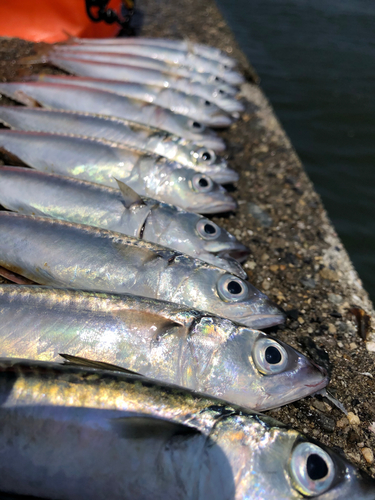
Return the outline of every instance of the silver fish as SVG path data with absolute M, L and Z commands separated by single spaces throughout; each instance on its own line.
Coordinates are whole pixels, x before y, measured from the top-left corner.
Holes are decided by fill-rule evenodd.
M 322 389 L 329 383 L 326 371 L 310 362 L 306 357 L 289 346 L 270 337 L 261 332 L 237 325 L 231 321 L 167 302 L 130 295 L 113 295 L 72 290 L 65 290 L 34 286 L 0 285 L 0 356 L 19 357 L 52 361 L 59 361 L 59 352 L 113 364 L 168 383 L 173 383 L 253 409 L 264 410 L 283 405 L 302 398 Z
M 8 212 L 0 212 L 0 266 L 39 284 L 87 290 L 96 290 L 113 293 L 133 293 L 137 295 L 183 304 L 189 307 L 207 311 L 242 323 L 253 328 L 264 328 L 284 322 L 284 313 L 262 293 L 249 283 L 221 269 L 170 249 L 132 237 L 110 231 L 48 218 L 25 216 Z
M 195 95 L 210 100 L 215 101 L 222 109 L 226 109 L 230 112 L 240 112 L 244 110 L 242 104 L 233 97 L 238 91 L 222 85 L 211 84 L 192 81 L 186 78 L 180 77 L 170 73 L 165 73 L 141 66 L 131 65 L 133 61 L 119 63 L 93 61 L 77 57 L 69 57 L 68 52 L 65 56 L 54 53 L 42 60 L 73 74 L 87 77 L 102 78 L 104 74 L 106 78 L 126 82 L 141 83 L 149 85 L 153 85 L 162 88 L 168 88 L 183 92 L 190 95 Z
M 73 38 L 74 43 L 79 44 L 102 44 L 103 46 L 116 44 L 121 45 L 126 45 L 133 44 L 149 46 L 173 48 L 179 50 L 193 53 L 222 63 L 230 67 L 234 67 L 238 64 L 236 60 L 217 48 L 202 44 L 192 42 L 189 40 L 176 40 L 161 38 L 128 37 L 127 37 L 115 38 L 94 39 L 86 38 Z
M 227 127 L 232 123 L 232 119 L 222 110 L 217 106 L 209 101 L 197 96 L 193 96 L 171 89 L 167 89 L 149 85 L 145 85 L 137 83 L 119 82 L 110 80 L 88 79 L 76 79 L 74 76 L 70 77 L 59 77 L 44 75 L 39 81 L 61 84 L 70 84 L 110 91 L 125 97 L 138 100 L 143 101 L 168 109 L 173 112 L 193 119 L 199 121 L 205 125 L 218 128 L 223 127 Z
M 205 175 L 159 157 L 150 157 L 143 154 L 103 140 L 53 134 L 7 130 L 0 130 L 0 147 L 29 166 L 41 171 L 69 176 L 117 188 L 117 180 L 123 181 L 139 194 L 157 199 L 183 208 L 189 211 L 200 213 L 215 213 L 236 209 L 236 203 L 223 187 L 217 184 Z
M 240 112 L 244 111 L 244 106 L 237 100 L 232 98 L 224 97 L 218 91 L 213 91 L 210 97 L 217 96 L 223 97 L 221 107 L 217 99 L 210 99 L 190 93 L 188 94 L 175 89 L 133 82 L 93 78 L 62 75 L 51 75 L 45 74 L 30 78 L 31 80 L 79 85 L 111 91 L 127 97 L 142 100 L 169 109 L 175 113 L 190 117 L 212 127 L 227 127 L 233 122 L 232 118 L 226 113 L 232 113 L 232 116 L 238 117 Z
M 250 412 L 215 399 L 209 399 L 179 388 L 134 375 L 80 366 L 2 358 L 0 362 L 0 489 L 7 492 L 67 500 L 135 500 L 297 500 L 312 498 L 326 500 L 375 500 L 375 481 L 348 462 L 340 455 L 267 416 Z
M 142 198 L 127 186 L 119 181 L 120 190 L 110 188 L 76 179 L 43 173 L 31 169 L 16 167 L 0 167 L 0 204 L 7 209 L 24 214 L 56 218 L 111 230 L 146 240 L 182 252 L 226 270 L 245 279 L 247 275 L 237 261 L 245 260 L 250 250 L 224 229 L 202 216 L 181 210 L 171 205 L 164 204 L 149 198 Z
M 231 85 L 241 85 L 245 80 L 241 73 L 217 61 L 212 60 L 193 54 L 179 51 L 171 48 L 161 47 L 156 47 L 137 45 L 135 43 L 130 45 L 106 44 L 105 48 L 105 52 L 110 53 L 129 54 L 146 57 L 166 62 L 171 65 L 184 66 L 198 72 L 210 73 L 214 75 L 218 76 Z M 93 43 L 82 45 L 78 44 L 62 45 L 54 46 L 59 53 L 64 53 L 64 51 L 77 53 L 90 51 L 93 52 L 103 52 L 103 45 Z
M 235 182 L 240 178 L 235 171 L 227 167 L 227 163 L 224 158 L 217 156 L 213 150 L 197 146 L 181 138 L 127 120 L 112 118 L 108 116 L 96 115 L 88 113 L 40 108 L 35 108 L 20 106 L 0 106 L 0 122 L 11 128 L 18 130 L 55 133 L 60 134 L 70 134 L 93 138 L 104 139 L 147 153 L 159 155 L 200 172 L 204 173 L 220 184 Z
M 106 91 L 86 88 L 70 85 L 64 85 L 40 82 L 13 82 L 11 83 L 0 83 L 0 93 L 28 105 L 40 104 L 45 107 L 100 114 L 127 119 L 160 129 L 215 150 L 221 150 L 225 147 L 222 139 L 217 136 L 213 131 L 207 129 L 198 122 L 181 115 L 177 115 L 166 109 L 150 104 L 120 96 Z

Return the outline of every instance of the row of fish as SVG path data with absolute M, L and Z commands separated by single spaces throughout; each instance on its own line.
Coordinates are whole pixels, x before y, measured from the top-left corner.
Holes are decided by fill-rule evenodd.
M 290 346 L 258 330 L 284 322 L 284 313 L 247 280 L 241 264 L 250 252 L 235 237 L 202 215 L 236 209 L 236 204 L 221 185 L 239 178 L 216 153 L 224 149 L 224 142 L 205 126 L 228 126 L 243 109 L 234 88 L 244 80 L 233 59 L 213 48 L 181 41 L 129 38 L 98 41 L 75 39 L 66 44 L 45 48 L 36 57 L 79 76 L 41 75 L 29 81 L 0 84 L 0 93 L 30 107 L 0 106 L 0 122 L 14 130 L 0 130 L 0 148 L 12 159 L 32 167 L 0 167 L 0 205 L 16 213 L 0 212 L 0 273 L 18 285 L 0 285 L 0 356 L 33 360 L 0 359 L 0 490 L 52 499 L 226 499 L 289 499 L 315 497 L 332 500 L 357 495 L 358 499 L 375 499 L 374 483 L 337 455 L 267 417 L 250 412 L 284 405 L 323 389 L 328 383 L 327 373 Z

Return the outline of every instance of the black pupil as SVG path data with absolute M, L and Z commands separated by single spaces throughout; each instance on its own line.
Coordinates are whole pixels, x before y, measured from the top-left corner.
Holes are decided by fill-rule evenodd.
M 200 178 L 198 182 L 199 186 L 203 187 L 207 187 L 208 185 L 208 181 L 204 178 Z
M 233 294 L 238 294 L 242 292 L 242 288 L 241 284 L 235 281 L 230 281 L 228 284 L 227 288 L 230 293 Z
M 207 106 L 211 105 L 210 101 L 206 100 L 205 103 L 206 107 Z
M 215 234 L 216 232 L 216 230 L 214 226 L 210 224 L 205 224 L 204 229 L 205 233 L 210 234 Z
M 328 473 L 328 469 L 327 465 L 325 461 L 322 457 L 317 454 L 311 454 L 307 459 L 307 472 L 310 479 L 314 480 L 318 480 L 324 478 Z
M 220 94 L 224 94 L 224 91 L 220 89 L 219 92 Z
M 268 346 L 265 352 L 265 358 L 268 364 L 276 364 L 280 363 L 282 357 L 280 352 L 277 348 L 273 346 Z
M 206 152 L 204 154 L 203 152 L 202 158 L 204 161 L 208 161 L 212 158 L 211 157 L 210 153 Z
M 201 128 L 201 127 L 200 123 L 199 123 L 195 121 L 194 121 L 192 125 L 193 125 L 194 128 Z

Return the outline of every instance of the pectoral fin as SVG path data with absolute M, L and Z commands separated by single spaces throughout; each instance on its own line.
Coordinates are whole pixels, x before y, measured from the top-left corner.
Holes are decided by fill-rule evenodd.
M 121 181 L 117 179 L 115 179 L 117 183 L 123 198 L 125 205 L 126 208 L 144 206 L 145 204 L 141 197 L 131 188 L 127 185 Z
M 134 375 L 143 376 L 143 375 L 134 371 L 112 364 L 104 362 L 91 360 L 89 359 L 71 355 L 62 353 L 59 353 L 60 356 L 64 358 L 63 364 L 78 366 L 89 368 L 93 368 L 97 369 L 114 371 L 121 372 Z

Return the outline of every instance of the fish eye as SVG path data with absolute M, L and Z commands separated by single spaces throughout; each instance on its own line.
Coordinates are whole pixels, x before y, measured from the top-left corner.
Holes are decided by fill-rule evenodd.
M 198 149 L 197 154 L 199 159 L 202 160 L 209 165 L 213 164 L 216 160 L 216 155 L 214 152 L 214 151 L 207 149 L 203 148 L 199 150 Z
M 234 276 L 228 275 L 223 275 L 218 281 L 217 286 L 217 290 L 219 295 L 221 299 L 227 302 L 234 302 L 243 301 L 248 295 L 248 287 L 246 283 L 241 279 Z
M 207 100 L 204 101 L 205 106 L 210 106 L 211 104 L 211 102 Z
M 207 176 L 203 174 L 197 174 L 193 176 L 192 183 L 194 190 L 200 192 L 204 193 L 209 192 L 211 191 L 214 185 L 213 182 L 210 177 Z
M 219 89 L 218 92 L 219 94 L 224 95 L 225 93 L 226 92 L 221 89 Z
M 215 239 L 219 237 L 221 233 L 221 228 L 211 221 L 207 219 L 201 219 L 197 222 L 196 227 L 196 229 L 198 233 L 203 239 L 207 240 L 211 240 Z
M 293 484 L 296 489 L 305 496 L 314 496 L 322 494 L 329 489 L 335 477 L 335 467 L 333 461 L 327 452 L 318 446 L 308 442 L 302 442 L 295 447 L 292 453 L 290 464 L 290 472 Z
M 274 340 L 269 338 L 261 337 L 255 342 L 252 355 L 253 360 L 258 370 L 265 375 L 270 375 L 279 373 L 285 370 L 288 363 L 288 355 L 284 347 Z
M 203 125 L 196 121 L 191 120 L 189 123 L 190 127 L 194 129 L 203 131 L 204 129 Z

